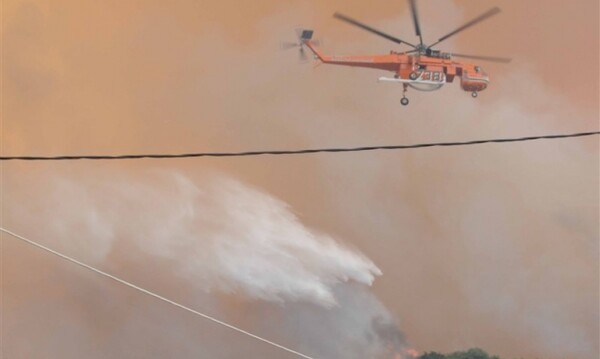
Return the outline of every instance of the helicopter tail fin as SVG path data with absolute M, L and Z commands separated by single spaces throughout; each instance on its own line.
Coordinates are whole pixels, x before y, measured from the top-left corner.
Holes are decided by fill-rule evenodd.
M 301 41 L 307 41 L 312 39 L 314 32 L 313 30 L 307 29 L 302 29 L 300 33 L 300 37 Z

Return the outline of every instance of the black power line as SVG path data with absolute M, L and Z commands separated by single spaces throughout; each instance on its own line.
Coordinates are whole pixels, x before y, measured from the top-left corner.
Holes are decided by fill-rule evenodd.
M 117 155 L 80 155 L 58 156 L 0 156 L 0 161 L 60 161 L 83 160 L 122 160 L 145 159 L 166 159 L 183 158 L 206 157 L 243 157 L 267 155 L 293 155 L 323 153 L 360 152 L 380 150 L 399 150 L 432 147 L 442 147 L 465 146 L 492 143 L 502 143 L 519 142 L 580 137 L 600 135 L 600 131 L 569 134 L 549 135 L 514 138 L 506 138 L 452 142 L 423 143 L 419 144 L 405 145 L 370 146 L 346 148 L 324 148 L 292 150 L 271 150 L 236 152 L 208 152 L 192 153 L 170 154 L 139 154 Z

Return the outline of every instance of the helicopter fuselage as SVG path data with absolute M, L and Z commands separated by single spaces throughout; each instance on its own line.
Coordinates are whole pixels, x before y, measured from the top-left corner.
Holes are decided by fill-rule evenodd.
M 393 78 L 379 78 L 383 82 L 393 82 L 402 83 L 420 91 L 434 91 L 440 89 L 444 84 L 453 82 L 456 77 L 460 78 L 462 90 L 475 93 L 485 90 L 490 82 L 489 75 L 478 66 L 470 63 L 454 61 L 443 54 L 435 57 L 419 54 L 414 55 L 394 52 L 383 55 L 330 56 L 322 54 L 309 40 L 305 40 L 304 44 L 311 49 L 320 61 L 327 64 L 376 69 L 389 71 L 394 73 Z

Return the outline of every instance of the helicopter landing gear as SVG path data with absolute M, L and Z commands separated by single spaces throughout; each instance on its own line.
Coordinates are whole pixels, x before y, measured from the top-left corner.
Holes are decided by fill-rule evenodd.
M 400 102 L 403 106 L 407 106 L 409 104 L 409 100 L 406 96 L 406 94 L 408 86 L 405 82 L 403 85 L 403 96 Z
M 473 98 L 477 98 L 478 97 L 478 93 L 479 92 L 475 91 L 471 93 L 471 95 Z

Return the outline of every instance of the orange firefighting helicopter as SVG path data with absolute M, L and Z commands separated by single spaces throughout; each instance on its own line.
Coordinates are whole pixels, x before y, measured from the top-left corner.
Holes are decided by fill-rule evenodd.
M 416 45 L 383 32 L 340 13 L 335 13 L 334 17 L 347 23 L 399 44 L 404 44 L 413 48 L 409 51 L 401 52 L 392 51 L 385 55 L 333 56 L 325 55 L 317 49 L 317 43 L 312 40 L 314 30 L 298 30 L 298 43 L 285 43 L 281 45 L 285 49 L 298 47 L 302 58 L 306 57 L 304 48 L 308 47 L 321 62 L 327 64 L 379 69 L 394 72 L 394 77 L 380 77 L 378 81 L 403 84 L 403 96 L 400 103 L 405 106 L 409 103 L 406 93 L 408 87 L 421 91 L 432 91 L 439 90 L 445 83 L 452 83 L 455 77 L 460 77 L 461 86 L 464 91 L 470 92 L 475 99 L 479 92 L 485 90 L 490 82 L 488 74 L 479 66 L 470 63 L 453 61 L 453 57 L 463 58 L 504 63 L 508 63 L 512 59 L 497 57 L 468 55 L 443 52 L 432 48 L 449 38 L 497 14 L 501 11 L 498 7 L 494 7 L 440 38 L 434 43 L 430 45 L 424 44 L 415 0 L 408 0 L 416 33 L 420 41 Z

